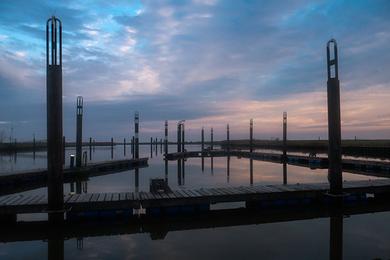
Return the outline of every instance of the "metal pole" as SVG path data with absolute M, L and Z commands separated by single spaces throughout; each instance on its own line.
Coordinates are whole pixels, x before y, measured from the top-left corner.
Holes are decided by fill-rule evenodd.
M 330 184 L 330 193 L 334 195 L 342 194 L 342 181 L 341 146 L 341 130 L 340 107 L 340 86 L 338 76 L 338 61 L 337 44 L 335 40 L 331 39 L 327 44 L 327 69 L 328 79 L 327 83 L 328 113 L 328 156 L 329 160 L 328 177 Z M 331 57 L 331 45 L 333 45 L 333 60 Z
M 63 165 L 65 165 L 65 161 L 66 157 L 65 159 L 66 153 L 65 151 L 66 147 L 66 141 L 65 136 L 63 136 L 62 144 L 62 148 L 63 152 L 62 150 L 63 155 L 63 159 L 62 157 L 63 161 Z
M 210 140 L 211 144 L 210 147 L 212 151 L 213 149 L 213 128 L 211 128 L 211 132 L 210 135 L 211 133 L 211 137 Z
M 168 121 L 165 121 L 165 127 L 164 134 L 165 132 L 164 139 L 164 145 L 165 147 L 164 146 L 165 151 L 164 152 L 166 156 L 168 153 Z
M 135 112 L 134 125 L 135 123 L 135 159 L 139 159 L 139 113 L 137 112 Z
M 47 70 L 47 156 L 48 178 L 48 205 L 49 211 L 62 211 L 64 207 L 63 190 L 63 146 L 62 139 L 63 135 L 62 116 L 62 25 L 60 20 L 54 16 L 47 20 L 46 31 L 46 48 Z M 57 49 L 59 49 L 59 53 L 57 56 Z
M 153 139 L 151 136 L 150 141 L 150 156 L 152 159 L 153 155 Z
M 253 150 L 253 119 L 250 119 L 250 151 L 252 154 Z
M 90 136 L 89 141 L 89 160 L 92 160 L 92 139 Z
M 114 147 L 114 141 L 112 137 L 111 140 L 111 159 L 113 159 L 114 155 L 114 151 L 113 153 Z
M 201 155 L 202 153 L 201 162 L 202 172 L 204 172 L 204 129 L 202 126 L 201 135 Z
M 124 138 L 123 144 L 123 148 L 124 150 L 123 151 L 125 157 L 126 155 L 126 138 Z
M 35 160 L 36 146 L 35 133 L 33 136 L 33 159 Z
M 177 151 L 178 153 L 181 152 L 181 139 L 182 141 L 181 136 L 181 123 L 179 122 L 177 126 Z
M 83 108 L 83 100 L 82 96 L 78 96 L 77 98 L 76 113 L 76 118 L 77 116 L 76 123 L 76 167 L 81 167 L 82 161 L 82 128 Z
M 182 139 L 181 141 L 182 147 L 182 152 L 185 152 L 185 126 L 183 121 L 182 124 L 182 130 L 181 128 L 182 132 L 182 137 L 181 135 Z

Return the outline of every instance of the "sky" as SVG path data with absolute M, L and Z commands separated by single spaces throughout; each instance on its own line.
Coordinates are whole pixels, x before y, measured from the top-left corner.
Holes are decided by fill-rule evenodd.
M 248 138 L 250 117 L 254 119 L 254 137 L 258 139 L 281 138 L 283 110 L 288 112 L 288 139 L 327 139 L 326 62 L 326 42 L 332 38 L 337 40 L 339 55 L 339 75 L 341 90 L 342 138 L 364 138 L 369 139 L 390 138 L 390 29 L 390 0 L 313 1 L 299 0 L 294 1 L 178 0 L 159 1 L 155 0 L 84 0 L 45 1 L 31 0 L 2 0 L 0 5 L 0 134 L 7 137 L 11 135 L 19 140 L 31 140 L 34 133 L 38 139 L 46 139 L 46 20 L 53 15 L 57 16 L 63 23 L 63 108 L 64 134 L 68 140 L 75 140 L 76 97 L 80 95 L 84 97 L 84 136 L 101 140 L 129 138 L 133 133 L 133 118 L 135 110 L 140 112 L 140 140 L 163 136 L 164 119 L 169 121 L 170 139 L 174 139 L 177 121 L 186 120 L 186 137 L 190 140 L 200 140 L 200 130 L 203 126 L 207 134 L 213 126 L 216 140 L 225 139 L 226 124 L 230 124 L 231 139 Z

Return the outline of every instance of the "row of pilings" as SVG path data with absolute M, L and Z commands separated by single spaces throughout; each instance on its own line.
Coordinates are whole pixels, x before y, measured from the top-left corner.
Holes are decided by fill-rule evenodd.
M 63 213 L 64 208 L 63 193 L 63 149 L 64 145 L 63 138 L 62 111 L 62 25 L 60 20 L 54 16 L 47 21 L 46 32 L 47 86 L 47 165 L 49 174 L 48 179 L 48 196 L 49 212 L 54 213 Z M 327 61 L 328 79 L 327 83 L 328 103 L 329 161 L 329 170 L 330 194 L 334 195 L 338 195 L 342 194 L 341 151 L 340 97 L 340 93 L 338 75 L 338 58 L 336 41 L 332 39 L 327 43 Z M 82 137 L 82 97 L 77 102 L 77 139 L 76 137 L 77 148 L 76 165 L 81 166 L 81 154 L 80 150 Z M 179 153 L 185 151 L 184 120 L 178 123 L 177 138 L 177 149 Z M 134 158 L 139 158 L 139 116 L 136 112 L 134 121 L 135 125 L 135 134 L 133 138 L 134 148 Z M 250 150 L 253 151 L 253 122 L 251 119 L 250 136 Z M 165 128 L 165 153 L 168 152 L 167 130 L 168 126 L 166 121 Z M 286 148 L 286 132 L 287 124 L 284 124 L 283 143 Z M 204 149 L 204 130 L 203 128 L 201 133 L 202 141 L 202 152 Z M 211 137 L 210 148 L 213 149 L 213 129 L 211 129 Z M 230 143 L 229 132 L 229 127 L 227 127 L 227 135 Z M 287 155 L 284 151 L 283 156 Z M 81 104 L 81 110 L 78 109 Z

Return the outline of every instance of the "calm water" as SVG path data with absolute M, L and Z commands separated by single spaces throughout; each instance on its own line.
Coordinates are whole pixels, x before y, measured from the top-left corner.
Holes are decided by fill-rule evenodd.
M 330 218 L 314 219 L 274 223 L 270 224 L 248 224 L 244 222 L 237 225 L 214 228 L 190 228 L 191 219 L 188 219 L 188 227 L 178 231 L 162 230 L 156 240 L 155 231 L 144 230 L 138 234 L 129 234 L 102 236 L 71 238 L 64 241 L 64 258 L 69 259 L 147 259 L 151 258 L 166 259 L 213 259 L 217 258 L 236 259 L 330 259 L 330 252 L 334 247 L 331 242 L 335 240 L 330 231 L 332 225 Z M 167 177 L 164 168 L 164 163 L 158 145 L 157 154 L 153 150 L 153 158 L 149 158 L 149 167 L 139 169 L 139 185 L 135 183 L 135 171 L 128 171 L 92 178 L 87 183 L 83 183 L 84 192 L 106 192 L 149 191 L 149 178 L 168 178 L 169 186 L 173 189 L 182 189 L 203 187 L 230 186 L 257 184 L 283 184 L 283 168 L 281 164 L 257 161 L 253 161 L 253 173 L 250 172 L 250 161 L 246 159 L 230 158 L 205 158 L 203 171 L 200 158 L 188 159 L 185 163 L 185 171 L 178 174 L 177 161 L 169 161 Z M 388 223 L 390 212 L 375 213 L 349 216 L 338 218 L 337 231 L 343 235 L 342 247 L 344 259 L 390 259 L 390 227 Z M 32 241 L 0 243 L 0 259 L 44 259 L 48 257 L 48 241 Z M 0 174 L 13 171 L 35 168 L 44 168 L 46 164 L 46 156 L 44 152 L 35 154 L 35 161 L 31 153 L 20 153 L 16 156 L 0 156 Z M 308 168 L 287 165 L 287 183 L 327 182 L 327 170 L 321 169 L 312 170 Z M 110 160 L 111 148 L 96 148 L 92 155 L 92 161 Z M 343 176 L 345 181 L 374 179 L 375 177 L 344 173 Z M 114 148 L 114 159 L 124 159 L 123 146 L 119 145 Z M 20 220 L 37 220 L 47 218 L 43 215 L 24 215 L 19 217 Z M 140 157 L 150 157 L 150 146 L 141 146 Z M 46 188 L 23 192 L 27 194 L 46 193 Z M 70 183 L 63 186 L 66 193 L 70 193 Z M 187 150 L 199 150 L 199 146 L 187 146 Z M 67 158 L 75 152 L 71 149 L 67 149 Z M 129 146 L 127 146 L 127 157 L 131 157 Z M 169 151 L 174 151 L 177 147 L 171 146 Z M 232 207 L 240 207 L 243 205 L 228 205 Z M 212 209 L 219 209 L 217 204 Z

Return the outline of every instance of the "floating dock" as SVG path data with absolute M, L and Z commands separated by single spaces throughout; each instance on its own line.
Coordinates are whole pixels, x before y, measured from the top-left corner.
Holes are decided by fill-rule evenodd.
M 252 152 L 237 150 L 227 151 L 229 150 L 207 150 L 205 151 L 193 151 L 167 154 L 166 157 L 169 160 L 176 160 L 186 158 L 218 157 L 223 157 L 232 156 L 264 161 L 279 163 L 283 163 L 283 154 L 256 152 Z M 370 173 L 369 175 L 380 177 L 390 177 L 390 162 L 382 161 L 365 160 L 347 159 L 343 159 L 342 164 L 343 170 L 354 173 Z M 313 169 L 324 169 L 328 168 L 328 158 L 320 157 L 314 157 L 288 154 L 287 157 L 286 163 L 297 166 L 309 167 Z
M 159 214 L 203 210 L 209 210 L 211 204 L 230 202 L 246 202 L 249 207 L 268 207 L 274 205 L 284 206 L 293 205 L 326 204 L 330 198 L 328 194 L 329 183 L 314 183 L 312 184 L 264 185 L 216 188 L 185 189 L 168 192 L 135 192 L 113 193 L 93 193 L 68 195 L 64 196 L 65 208 L 67 217 L 97 216 L 107 214 L 107 212 L 133 215 L 133 209 L 145 208 L 147 214 Z M 16 219 L 16 214 L 29 213 L 45 213 L 48 208 L 46 195 L 13 195 L 0 198 L 0 215 L 8 219 Z M 343 182 L 343 190 L 346 195 L 344 200 L 365 200 L 368 194 L 379 196 L 390 192 L 390 180 L 385 179 L 366 181 L 349 181 Z
M 68 183 L 87 179 L 90 177 L 94 177 L 133 169 L 148 166 L 148 158 L 142 158 L 140 159 L 132 159 L 108 161 L 98 162 L 89 164 L 86 166 L 78 168 L 64 168 L 64 183 Z M 0 177 L 0 195 L 10 194 L 47 186 L 47 169 L 36 169 L 38 170 L 25 171 L 2 175 Z

